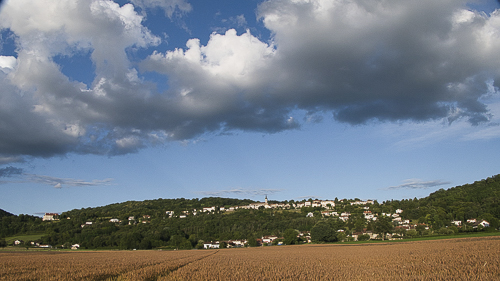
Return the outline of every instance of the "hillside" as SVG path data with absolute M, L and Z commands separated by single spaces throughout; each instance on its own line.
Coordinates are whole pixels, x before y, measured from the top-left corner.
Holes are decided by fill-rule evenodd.
M 409 219 L 417 219 L 421 222 L 432 223 L 432 222 L 442 224 L 446 221 L 455 220 L 465 221 L 474 218 L 482 218 L 489 220 L 500 218 L 500 174 L 495 176 L 472 183 L 454 187 L 446 190 L 442 189 L 432 193 L 425 198 L 409 200 L 393 201 L 384 202 L 387 207 L 398 208 L 406 210 L 402 217 Z
M 431 235 L 482 230 L 467 223 L 468 219 L 487 220 L 491 225 L 485 229 L 493 230 L 499 227 L 500 209 L 500 174 L 490 178 L 445 190 L 439 190 L 424 198 L 386 201 L 381 203 L 346 199 L 331 201 L 311 200 L 260 203 L 249 200 L 213 197 L 198 199 L 163 199 L 140 201 L 130 201 L 94 208 L 76 209 L 60 214 L 59 220 L 42 222 L 41 219 L 28 216 L 11 216 L 2 218 L 2 236 L 43 230 L 46 234 L 39 242 L 45 244 L 57 245 L 78 243 L 87 248 L 118 248 L 122 249 L 179 248 L 189 249 L 203 245 L 203 241 L 225 241 L 233 239 L 243 239 L 251 241 L 266 235 L 281 237 L 291 233 L 292 239 L 297 231 L 311 234 L 313 240 L 322 241 L 333 241 L 357 238 L 361 234 L 372 233 L 367 239 L 376 238 L 375 233 L 385 234 L 397 232 L 399 236 Z M 300 242 L 294 238 L 291 243 Z
M 2 217 L 9 216 L 13 216 L 15 215 L 4 210 L 0 209 L 0 220 Z

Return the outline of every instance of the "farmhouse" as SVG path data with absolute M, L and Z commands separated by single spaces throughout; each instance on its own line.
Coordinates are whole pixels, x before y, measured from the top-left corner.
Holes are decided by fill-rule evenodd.
M 218 249 L 220 244 L 219 243 L 217 240 L 216 242 L 212 242 L 204 243 L 204 248 L 207 249 Z
M 57 213 L 45 213 L 43 217 L 42 216 L 42 221 L 48 221 L 59 220 L 56 218 L 60 215 Z
M 472 227 L 477 228 L 479 226 L 485 227 L 489 227 L 490 226 L 489 222 L 488 222 L 484 220 L 480 220 L 482 221 L 478 221 L 472 225 L 474 226 Z
M 262 238 L 262 242 L 266 244 L 271 243 L 276 239 L 279 237 L 275 236 L 263 236 Z

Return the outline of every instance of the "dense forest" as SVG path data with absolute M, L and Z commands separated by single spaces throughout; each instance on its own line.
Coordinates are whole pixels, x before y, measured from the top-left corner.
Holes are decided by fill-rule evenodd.
M 84 248 L 150 249 L 155 248 L 178 248 L 189 249 L 202 246 L 204 241 L 222 241 L 234 239 L 247 239 L 250 243 L 265 235 L 274 235 L 280 237 L 293 237 L 300 232 L 310 232 L 313 241 L 332 241 L 343 240 L 356 232 L 369 231 L 376 233 L 395 232 L 398 227 L 388 218 L 380 214 L 393 214 L 399 209 L 403 210 L 400 218 L 410 221 L 416 228 L 412 230 L 411 235 L 428 235 L 444 233 L 482 230 L 467 225 L 466 221 L 473 218 L 486 220 L 491 224 L 486 230 L 493 231 L 499 227 L 500 209 L 500 174 L 487 179 L 445 190 L 441 189 L 424 198 L 418 199 L 391 200 L 380 203 L 376 201 L 371 204 L 362 205 L 350 204 L 360 199 L 335 199 L 335 206 L 331 210 L 339 213 L 350 212 L 349 220 L 343 221 L 335 216 L 323 216 L 321 212 L 325 210 L 323 207 L 279 208 L 240 209 L 228 212 L 229 207 L 247 205 L 255 201 L 213 197 L 198 199 L 163 199 L 140 201 L 131 201 L 94 208 L 75 209 L 59 215 L 59 220 L 43 222 L 41 218 L 25 215 L 16 216 L 0 209 L 1 224 L 0 238 L 23 234 L 44 233 L 38 243 L 65 246 L 77 243 Z M 377 221 L 366 220 L 362 213 L 368 211 L 379 216 Z M 201 212 L 202 208 L 216 206 L 213 212 Z M 292 200 L 283 202 L 270 201 L 269 204 L 276 203 L 292 204 L 297 202 Z M 408 230 L 399 228 L 401 236 L 410 235 Z M 464 225 L 457 228 L 452 221 L 461 221 Z M 293 238 L 290 243 L 300 242 Z

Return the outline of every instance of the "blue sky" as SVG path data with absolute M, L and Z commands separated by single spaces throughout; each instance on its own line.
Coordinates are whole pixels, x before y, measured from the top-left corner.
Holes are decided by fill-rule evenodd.
M 290 0 L 244 1 L 137 0 L 125 1 L 96 0 L 88 1 L 12 0 L 3 2 L 0 10 L 0 208 L 16 214 L 37 214 L 105 205 L 118 202 L 162 198 L 197 198 L 213 196 L 262 200 L 266 193 L 271 200 L 352 198 L 384 200 L 423 197 L 438 189 L 470 183 L 499 173 L 500 123 L 500 55 L 500 5 L 498 1 L 426 0 L 422 1 Z

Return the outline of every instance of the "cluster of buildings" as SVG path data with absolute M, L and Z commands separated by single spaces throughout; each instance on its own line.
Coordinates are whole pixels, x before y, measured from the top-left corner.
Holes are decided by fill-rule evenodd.
M 335 201 L 331 200 L 317 200 L 294 203 L 273 203 L 269 204 L 268 200 L 266 195 L 264 202 L 260 202 L 252 203 L 247 205 L 239 206 L 232 206 L 228 208 L 222 207 L 213 206 L 209 207 L 205 207 L 199 210 L 195 209 L 191 211 L 184 211 L 177 217 L 184 218 L 190 214 L 195 216 L 198 212 L 207 213 L 212 213 L 217 211 L 222 212 L 229 212 L 234 211 L 240 209 L 258 209 L 262 208 L 269 209 L 288 209 L 292 208 L 315 207 L 321 207 L 327 209 L 331 209 L 335 207 Z M 351 205 L 358 205 L 373 204 L 374 200 L 369 200 L 367 201 L 361 201 L 351 202 Z M 174 211 L 166 211 L 166 215 L 171 218 L 175 216 Z

